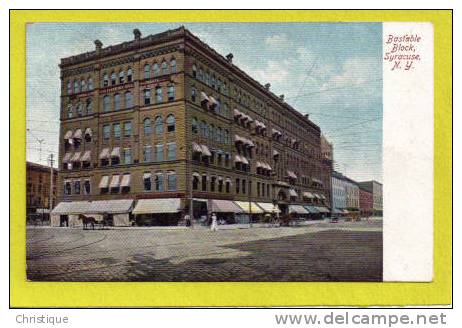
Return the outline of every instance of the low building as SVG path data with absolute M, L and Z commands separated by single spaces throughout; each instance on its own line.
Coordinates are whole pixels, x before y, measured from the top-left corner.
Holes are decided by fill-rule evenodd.
M 366 190 L 370 193 L 372 194 L 373 202 L 373 214 L 377 216 L 382 216 L 383 214 L 383 185 L 375 180 L 373 180 L 369 181 L 359 182 L 358 184 L 362 189 Z
M 342 213 L 346 208 L 346 183 L 342 174 L 336 171 L 333 171 L 331 181 L 332 179 L 332 212 L 337 214 Z
M 360 211 L 363 216 L 369 216 L 373 215 L 373 197 L 372 193 L 365 189 L 360 187 L 359 191 Z
M 26 214 L 45 213 L 50 209 L 50 201 L 51 199 L 53 204 L 56 204 L 56 189 L 58 173 L 57 169 L 53 169 L 53 189 L 51 197 L 50 194 L 51 171 L 49 166 L 47 166 L 31 162 L 26 162 Z

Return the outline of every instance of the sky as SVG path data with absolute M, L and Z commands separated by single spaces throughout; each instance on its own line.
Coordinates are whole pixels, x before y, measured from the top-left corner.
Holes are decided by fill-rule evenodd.
M 138 27 L 144 36 L 157 33 L 183 25 L 222 55 L 233 53 L 233 63 L 262 84 L 270 83 L 272 92 L 277 95 L 284 94 L 286 102 L 303 114 L 309 114 L 310 119 L 320 127 L 323 133 L 334 146 L 334 168 L 357 181 L 373 180 L 382 181 L 382 23 L 182 23 L 35 23 L 27 26 L 26 45 L 26 74 L 27 160 L 46 164 L 46 160 L 52 152 L 57 159 L 59 138 L 59 119 L 60 75 L 58 66 L 60 58 L 94 50 L 93 40 L 100 39 L 105 47 L 133 39 L 133 29 Z

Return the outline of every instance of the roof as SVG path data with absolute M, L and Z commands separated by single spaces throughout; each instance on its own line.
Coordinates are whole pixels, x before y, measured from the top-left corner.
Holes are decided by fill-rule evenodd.
M 26 170 L 35 170 L 45 172 L 50 172 L 50 167 L 48 166 L 32 162 L 27 161 L 26 164 Z M 57 168 L 53 168 L 54 173 L 58 173 L 58 169 Z
M 218 59 L 221 64 L 230 69 L 239 76 L 248 82 L 260 92 L 268 96 L 274 102 L 287 109 L 294 114 L 303 122 L 307 123 L 313 128 L 319 132 L 321 131 L 320 127 L 310 120 L 306 115 L 301 113 L 295 109 L 260 83 L 223 56 L 183 26 L 178 28 L 169 30 L 157 34 L 149 35 L 143 38 L 136 38 L 119 44 L 103 47 L 98 51 L 95 50 L 68 57 L 61 58 L 60 68 L 78 64 L 88 61 L 95 60 L 103 57 L 132 51 L 138 49 L 184 37 L 192 41 L 196 42 Z M 101 42 L 96 39 L 95 44 Z

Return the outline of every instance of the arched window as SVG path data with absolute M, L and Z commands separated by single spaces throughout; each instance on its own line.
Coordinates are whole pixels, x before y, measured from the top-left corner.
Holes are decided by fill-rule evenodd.
M 177 179 L 175 171 L 167 171 L 167 190 L 170 191 L 176 191 L 177 189 Z
M 201 135 L 205 137 L 206 123 L 205 121 L 201 121 L 200 123 L 200 127 Z
M 87 114 L 92 114 L 93 110 L 93 103 L 91 98 L 90 98 L 86 100 L 86 108 Z
M 119 83 L 121 84 L 125 83 L 125 71 L 121 70 L 119 73 Z
M 154 63 L 153 68 L 154 77 L 155 76 L 159 76 L 160 74 L 160 70 L 159 65 L 158 63 Z
M 162 74 L 167 74 L 169 73 L 168 66 L 167 62 L 165 61 L 163 61 L 162 64 Z
M 67 107 L 67 116 L 68 118 L 72 118 L 73 114 L 73 109 L 71 104 L 70 103 Z
M 177 68 L 176 65 L 176 59 L 174 58 L 172 58 L 170 62 L 171 72 L 172 73 L 176 73 Z
M 167 116 L 166 120 L 167 128 L 167 132 L 174 132 L 175 130 L 175 122 L 176 124 L 175 118 L 173 114 L 171 114 Z
M 105 95 L 103 98 L 103 110 L 104 112 L 108 112 L 110 109 L 110 97 L 109 95 Z
M 159 192 L 163 192 L 164 188 L 164 186 L 163 188 L 164 183 L 163 179 L 164 180 L 163 174 L 162 172 L 158 172 L 155 174 L 154 181 L 155 191 Z
M 163 120 L 161 116 L 157 116 L 155 119 L 155 130 L 157 135 L 163 134 Z
M 103 80 L 103 87 L 107 87 L 109 84 L 109 78 L 107 73 L 104 73 Z
M 218 127 L 216 135 L 216 141 L 220 143 L 224 142 L 223 141 L 222 138 L 223 136 L 221 127 Z
M 151 120 L 150 118 L 145 118 L 143 122 L 144 135 L 147 136 L 151 135 L 152 131 Z
M 74 82 L 74 93 L 78 93 L 80 92 L 79 87 L 79 83 L 76 79 Z
M 174 85 L 169 85 L 167 89 L 168 100 L 169 102 L 174 101 L 175 97 L 175 89 Z
M 116 93 L 114 96 L 114 110 L 116 111 L 120 110 L 121 106 L 121 97 L 119 93 Z
M 157 86 L 155 90 L 156 94 L 156 103 L 162 103 L 163 99 L 162 94 L 162 88 L 161 86 Z
M 210 127 L 208 123 L 205 123 L 204 136 L 206 138 L 208 138 L 210 133 Z
M 150 89 L 147 89 L 143 90 L 143 92 L 144 104 L 147 105 L 151 104 L 151 91 Z
M 215 127 L 212 123 L 210 126 L 209 135 L 210 139 L 213 140 L 215 139 Z
M 192 181 L 193 186 L 193 190 L 198 190 L 199 186 L 199 179 L 198 174 L 196 171 L 193 176 L 193 183 Z
M 230 131 L 226 130 L 224 132 L 224 143 L 226 144 L 230 144 L 230 141 L 229 132 Z
M 150 77 L 150 65 L 148 64 L 147 63 L 144 67 L 144 79 L 149 79 Z
M 196 117 L 193 117 L 191 121 L 191 127 L 192 133 L 197 134 L 198 132 L 198 122 Z
M 124 96 L 125 98 L 125 108 L 129 108 L 133 107 L 133 100 L 132 93 L 129 91 L 127 91 Z
M 132 82 L 133 78 L 133 72 L 132 68 L 129 68 L 127 71 L 127 82 Z
M 197 67 L 194 63 L 192 66 L 192 74 L 195 79 L 197 76 Z
M 191 89 L 191 101 L 196 102 L 197 96 L 197 89 L 193 86 Z
M 80 87 L 81 91 L 86 91 L 87 89 L 86 85 L 86 81 L 82 79 L 80 82 Z
M 117 76 L 115 72 L 112 72 L 111 75 L 111 85 L 116 85 Z
M 93 84 L 93 79 L 90 77 L 88 80 L 87 84 L 88 86 L 88 90 L 91 91 L 92 91 L 94 87 Z
M 67 95 L 72 94 L 72 85 L 71 81 L 68 81 L 67 84 L 67 94 L 69 94 Z

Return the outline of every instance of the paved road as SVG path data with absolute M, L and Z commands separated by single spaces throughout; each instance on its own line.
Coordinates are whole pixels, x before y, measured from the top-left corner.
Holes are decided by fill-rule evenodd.
M 29 280 L 50 281 L 380 281 L 382 277 L 382 221 L 369 222 L 329 224 L 323 223 L 300 227 L 260 228 L 212 231 L 203 229 L 189 230 L 121 229 L 85 231 L 79 229 L 57 228 L 27 228 L 27 274 Z

